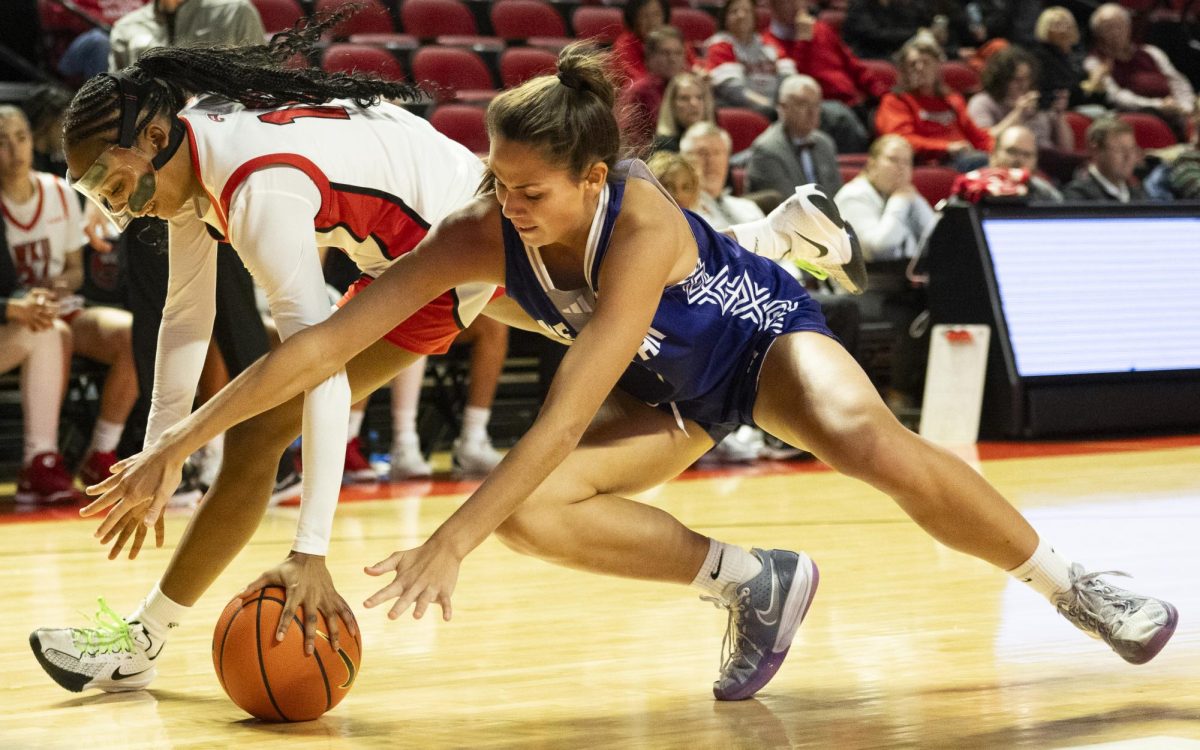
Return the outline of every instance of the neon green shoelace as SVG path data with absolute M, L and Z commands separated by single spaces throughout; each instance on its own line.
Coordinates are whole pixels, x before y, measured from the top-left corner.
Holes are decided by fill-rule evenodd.
M 93 626 L 89 628 L 71 629 L 75 647 L 81 652 L 93 656 L 100 653 L 118 653 L 133 651 L 133 642 L 128 623 L 108 606 L 103 598 L 98 598 L 99 609 L 95 616 L 88 618 Z
M 793 263 L 800 269 L 808 273 L 818 280 L 825 280 L 829 277 L 829 273 L 824 269 L 809 261 L 801 259 L 793 259 Z

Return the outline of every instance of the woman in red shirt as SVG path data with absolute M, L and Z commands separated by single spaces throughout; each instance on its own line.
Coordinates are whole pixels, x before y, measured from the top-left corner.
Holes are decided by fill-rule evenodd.
M 904 136 L 913 147 L 917 161 L 935 161 L 965 172 L 985 165 L 993 145 L 993 138 L 986 130 L 977 126 L 967 113 L 965 102 L 961 95 L 947 89 L 941 79 L 941 64 L 944 56 L 939 46 L 930 38 L 919 35 L 903 45 L 896 58 L 900 82 L 895 90 L 883 95 L 876 116 L 876 130 L 879 135 L 894 133 Z

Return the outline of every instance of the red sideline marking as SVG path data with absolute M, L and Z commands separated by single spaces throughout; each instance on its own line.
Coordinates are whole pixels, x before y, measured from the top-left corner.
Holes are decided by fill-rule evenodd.
M 1132 452 L 1192 447 L 1200 447 L 1200 435 L 1084 441 L 979 443 L 980 460 L 1003 460 L 1007 459 Z M 463 481 L 436 478 L 429 480 L 344 486 L 340 496 L 340 502 L 419 499 L 428 497 L 459 496 L 470 493 L 480 485 L 480 480 Z M 762 477 L 830 471 L 824 464 L 814 460 L 799 461 L 761 461 L 748 466 L 693 467 L 677 478 L 684 481 L 731 477 Z M 47 508 L 19 506 L 0 499 L 0 524 L 45 521 L 80 520 L 77 506 L 72 505 Z M 298 499 L 283 505 L 298 505 Z M 99 524 L 100 518 L 87 519 Z

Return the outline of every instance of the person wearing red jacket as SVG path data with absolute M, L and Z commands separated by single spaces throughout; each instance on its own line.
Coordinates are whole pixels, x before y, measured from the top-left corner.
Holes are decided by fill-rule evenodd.
M 770 0 L 771 23 L 763 38 L 784 56 L 794 61 L 797 72 L 809 75 L 821 84 L 823 101 L 820 129 L 833 137 L 840 153 L 865 151 L 869 140 L 864 125 L 869 110 L 888 89 L 888 82 L 863 65 L 842 41 L 834 28 L 814 18 L 807 9 L 806 0 Z
M 647 75 L 645 43 L 649 34 L 666 25 L 669 17 L 669 7 L 666 0 L 630 0 L 625 5 L 623 12 L 625 30 L 613 40 L 612 51 L 615 67 L 620 76 L 630 83 L 634 82 Z M 688 69 L 694 67 L 697 62 L 690 46 L 685 44 L 684 49 Z
M 904 45 L 896 56 L 900 79 L 897 89 L 884 95 L 876 114 L 875 125 L 878 134 L 896 133 L 905 137 L 913 147 L 917 162 L 934 161 L 950 165 L 962 173 L 986 165 L 994 140 L 986 130 L 976 125 L 967 113 L 965 101 L 958 93 L 948 90 L 942 82 L 940 68 L 943 57 L 940 47 L 929 37 L 918 35 Z

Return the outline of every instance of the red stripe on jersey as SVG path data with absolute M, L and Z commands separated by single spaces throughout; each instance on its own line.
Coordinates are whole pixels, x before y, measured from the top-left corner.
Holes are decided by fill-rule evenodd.
M 359 186 L 332 183 L 318 166 L 305 157 L 290 153 L 276 153 L 253 158 L 235 169 L 222 191 L 221 204 L 227 216 L 234 191 L 254 172 L 267 167 L 282 165 L 294 167 L 305 173 L 316 185 L 321 195 L 321 206 L 314 219 L 315 231 L 327 232 L 339 227 L 343 228 L 359 242 L 365 242 L 368 237 L 373 238 L 381 248 L 386 259 L 394 259 L 415 247 L 428 232 L 430 224 L 398 197 L 387 192 Z
M 33 176 L 32 178 L 37 191 L 37 205 L 32 220 L 27 224 L 20 223 L 9 211 L 6 202 L 0 199 L 0 212 L 2 212 L 5 219 L 21 230 L 27 232 L 31 231 L 37 224 L 41 216 L 44 199 L 44 191 L 40 180 Z
M 222 206 L 206 188 L 199 160 L 197 142 L 190 122 L 185 118 L 178 118 L 187 129 L 189 138 L 189 149 L 193 170 L 212 206 L 221 224 L 220 231 L 223 236 L 228 237 L 228 226 L 227 213 Z

